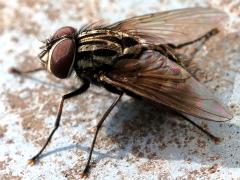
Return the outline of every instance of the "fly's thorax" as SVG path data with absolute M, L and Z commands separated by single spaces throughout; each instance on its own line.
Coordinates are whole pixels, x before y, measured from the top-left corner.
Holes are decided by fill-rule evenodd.
M 54 75 L 59 78 L 63 79 L 69 77 L 73 69 L 73 65 L 75 60 L 76 52 L 76 44 L 75 35 L 76 31 L 74 28 L 70 27 L 63 27 L 56 31 L 56 32 L 51 39 L 46 42 L 45 48 L 41 54 L 39 56 L 41 62 L 46 69 Z
M 81 45 L 79 50 L 82 51 L 93 51 L 91 50 L 97 51 L 105 49 L 114 51 L 119 54 L 123 54 L 130 51 L 127 49 L 132 49 L 135 47 L 140 45 L 140 39 L 135 36 L 130 36 L 132 35 L 119 31 L 115 31 L 108 29 L 99 29 L 97 30 L 93 30 L 80 33 L 78 36 L 80 44 Z
M 94 69 L 105 65 L 110 66 L 114 64 L 116 59 L 120 59 L 122 57 L 132 57 L 141 52 L 141 46 L 136 38 L 122 32 L 114 31 L 107 29 L 99 29 L 97 30 L 92 30 L 84 32 L 81 32 L 78 36 L 77 60 L 77 65 L 79 69 L 87 69 L 92 68 Z

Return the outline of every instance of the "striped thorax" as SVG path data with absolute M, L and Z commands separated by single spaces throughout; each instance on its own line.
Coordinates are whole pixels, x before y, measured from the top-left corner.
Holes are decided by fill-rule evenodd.
M 139 53 L 141 49 L 137 39 L 129 36 L 129 35 L 122 32 L 114 31 L 106 29 L 100 29 L 96 30 L 92 30 L 83 32 L 78 35 L 79 41 L 79 45 L 77 51 L 78 55 L 77 64 L 80 69 L 92 68 L 96 68 L 99 66 L 109 65 L 113 65 L 115 61 L 121 57 L 132 57 Z

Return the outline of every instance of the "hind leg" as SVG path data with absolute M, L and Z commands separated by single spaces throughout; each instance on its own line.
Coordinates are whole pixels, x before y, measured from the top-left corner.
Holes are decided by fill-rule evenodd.
M 209 39 L 219 33 L 220 32 L 216 29 L 213 29 L 203 36 L 193 41 L 179 45 L 180 46 L 172 46 L 172 48 L 176 51 L 181 50 L 181 49 L 189 47 L 189 45 L 196 44 L 196 46 L 190 48 L 190 50 L 187 54 L 189 55 L 182 55 L 185 53 L 177 53 L 177 55 L 176 55 L 178 59 L 181 63 L 183 65 L 187 68 L 191 65 L 191 61 L 195 58 L 196 54 L 201 50 Z

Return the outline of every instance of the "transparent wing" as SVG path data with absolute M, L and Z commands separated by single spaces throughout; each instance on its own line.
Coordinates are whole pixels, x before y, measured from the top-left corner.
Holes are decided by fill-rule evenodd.
M 128 59 L 122 60 L 116 65 L 116 69 L 101 76 L 101 80 L 112 85 L 132 92 L 148 99 L 159 103 L 181 112 L 208 120 L 219 121 L 225 121 L 232 118 L 231 114 L 226 107 L 223 106 L 209 91 L 209 90 L 192 77 L 187 71 L 177 64 L 163 56 L 159 52 L 151 51 L 146 51 L 141 57 L 140 59 Z
M 171 44 L 178 45 L 193 41 L 201 37 L 211 30 L 219 26 L 220 22 L 227 18 L 227 15 L 223 12 L 216 9 L 206 8 L 196 7 L 198 8 L 189 8 L 169 11 L 163 12 L 144 15 L 135 17 L 118 22 L 108 26 L 114 30 L 123 31 L 127 33 L 132 35 L 137 36 L 145 40 L 145 43 L 156 44 Z

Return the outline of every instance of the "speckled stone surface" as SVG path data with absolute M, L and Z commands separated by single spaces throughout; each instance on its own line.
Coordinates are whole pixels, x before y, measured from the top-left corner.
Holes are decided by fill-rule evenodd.
M 79 179 L 85 164 L 94 132 L 94 128 L 101 116 L 114 100 L 115 96 L 93 85 L 87 93 L 66 102 L 63 113 L 61 125 L 43 155 L 39 163 L 32 167 L 27 165 L 27 160 L 37 152 L 43 144 L 54 124 L 58 104 L 62 95 L 78 86 L 78 82 L 76 78 L 61 81 L 44 72 L 36 73 L 27 78 L 18 77 L 9 73 L 8 69 L 13 66 L 24 70 L 28 70 L 40 66 L 36 57 L 39 52 L 39 40 L 46 38 L 61 26 L 69 25 L 79 28 L 85 24 L 103 19 L 107 22 L 113 22 L 129 17 L 146 13 L 187 7 L 200 6 L 214 7 L 225 11 L 230 17 L 229 22 L 224 24 L 224 29 L 217 35 L 210 39 L 196 55 L 194 59 L 206 76 L 200 79 L 210 89 L 230 108 L 234 116 L 232 120 L 225 123 L 218 123 L 203 121 L 196 121 L 214 134 L 225 139 L 219 144 L 215 144 L 204 134 L 178 116 L 147 103 L 125 96 L 109 116 L 100 132 L 93 155 L 93 162 L 89 179 L 230 179 L 240 179 L 240 62 L 240 0 L 173 0 L 135 0 L 129 1 L 101 0 L 71 0 L 67 1 L 27 0 L 0 0 L 0 125 L 0 179 Z M 182 49 L 185 54 L 189 54 L 193 47 Z

